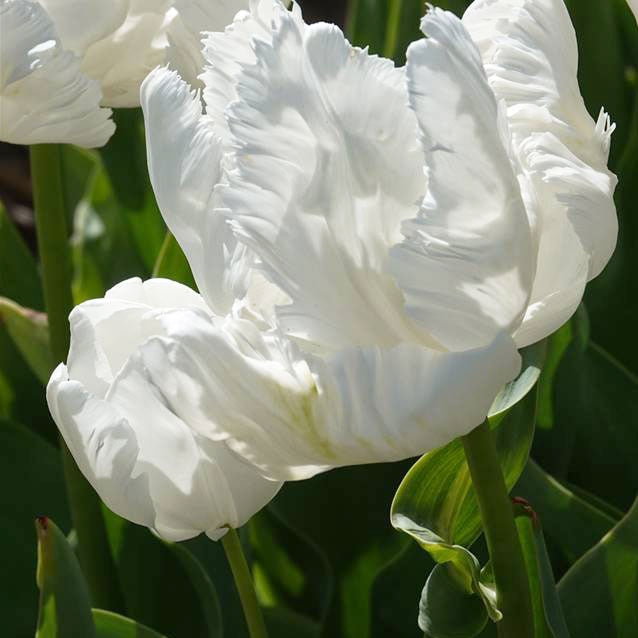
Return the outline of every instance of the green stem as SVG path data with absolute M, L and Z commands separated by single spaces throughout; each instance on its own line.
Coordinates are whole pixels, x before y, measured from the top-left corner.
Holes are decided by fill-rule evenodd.
M 531 597 L 524 558 L 515 523 L 512 506 L 501 468 L 495 443 L 488 422 L 484 423 L 462 438 L 463 445 L 473 484 L 478 500 L 497 590 L 497 604 L 504 617 L 497 625 L 499 638 L 533 638 L 533 620 L 531 602 Z
M 267 633 L 262 613 L 258 602 L 249 568 L 242 550 L 239 538 L 234 528 L 229 530 L 222 539 L 222 543 L 234 577 L 235 582 L 240 598 L 251 638 L 267 638 Z
M 383 56 L 387 58 L 393 59 L 395 54 L 399 35 L 400 22 L 403 6 L 403 0 L 392 0 L 389 7 L 388 22 L 386 31 Z
M 46 310 L 48 316 L 51 350 L 55 361 L 66 361 L 70 340 L 68 317 L 73 305 L 71 285 L 72 271 L 71 257 L 69 248 L 63 184 L 61 146 L 53 144 L 43 144 L 30 146 L 31 172 L 36 218 L 36 227 Z M 121 609 L 121 597 L 117 583 L 115 568 L 110 551 L 99 499 L 79 470 L 65 444 L 61 439 L 64 473 L 74 529 L 77 533 L 79 558 L 90 589 L 94 606 L 109 609 Z

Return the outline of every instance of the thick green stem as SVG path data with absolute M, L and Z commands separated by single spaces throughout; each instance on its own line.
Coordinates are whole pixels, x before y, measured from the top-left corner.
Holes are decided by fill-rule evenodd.
M 36 227 L 46 310 L 48 316 L 51 350 L 55 361 L 66 361 L 70 339 L 68 317 L 73 305 L 71 285 L 72 269 L 68 238 L 63 183 L 61 147 L 54 144 L 32 145 L 30 149 L 32 182 L 36 216 Z M 109 609 L 119 609 L 121 600 L 114 563 L 110 551 L 99 499 L 79 470 L 65 444 L 61 439 L 64 471 L 73 524 L 78 540 L 78 554 L 91 593 L 94 606 Z
M 256 595 L 250 571 L 241 547 L 239 537 L 234 529 L 230 529 L 222 539 L 222 543 L 234 577 L 235 582 L 240 598 L 251 638 L 267 638 L 267 633 L 262 613 Z
M 388 21 L 386 31 L 384 47 L 384 56 L 387 58 L 393 59 L 396 53 L 396 49 L 399 36 L 399 32 L 401 21 L 401 17 L 403 6 L 403 0 L 394 0 L 390 3 L 389 10 Z
M 497 624 L 499 638 L 532 638 L 534 632 L 530 591 L 523 554 L 515 524 L 512 506 L 502 472 L 495 444 L 488 422 L 484 423 L 462 438 L 465 454 L 478 500 L 497 590 L 497 603 L 503 615 L 503 619 Z

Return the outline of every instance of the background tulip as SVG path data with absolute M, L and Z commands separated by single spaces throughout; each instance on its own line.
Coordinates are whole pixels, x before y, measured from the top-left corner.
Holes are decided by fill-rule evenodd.
M 0 140 L 18 144 L 32 144 L 58 142 L 71 143 L 87 147 L 104 145 L 115 129 L 109 118 L 112 111 L 98 107 L 102 97 L 99 84 L 81 72 L 81 61 L 61 42 L 56 28 L 47 13 L 38 3 L 27 0 L 1 0 L 0 5 L 0 56 L 2 61 L 0 79 Z
M 167 540 L 184 540 L 204 532 L 213 539 L 219 539 L 227 529 L 241 526 L 276 494 L 281 484 L 263 478 L 251 467 L 235 457 L 224 445 L 198 435 L 184 418 L 171 410 L 140 364 L 142 351 L 159 341 L 168 346 L 171 339 L 164 322 L 172 316 L 186 332 L 192 316 L 206 322 L 211 320 L 201 297 L 183 285 L 160 279 L 143 282 L 133 278 L 108 291 L 103 299 L 86 302 L 75 308 L 71 316 L 72 340 L 67 365 L 60 364 L 53 373 L 47 389 L 47 400 L 53 417 L 82 472 L 110 508 L 124 518 L 146 526 Z

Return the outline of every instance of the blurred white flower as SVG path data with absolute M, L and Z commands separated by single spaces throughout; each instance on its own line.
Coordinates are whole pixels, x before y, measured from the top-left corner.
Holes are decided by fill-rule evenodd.
M 79 59 L 60 43 L 57 31 L 48 15 L 38 3 L 27 0 L 0 0 L 0 140 L 17 144 L 58 143 L 71 143 L 87 147 L 104 145 L 116 127 L 110 119 L 111 111 L 100 107 L 101 93 L 99 84 L 81 72 Z
M 169 344 L 158 343 L 144 354 L 144 366 L 170 407 L 203 435 L 221 441 L 275 479 L 301 479 L 334 466 L 392 460 L 415 456 L 469 431 L 483 420 L 498 389 L 516 375 L 521 362 L 511 337 L 496 327 L 477 348 L 451 353 L 406 314 L 402 292 L 386 268 L 390 248 L 401 241 L 400 222 L 415 216 L 426 190 L 416 117 L 409 108 L 405 74 L 388 62 L 351 47 L 337 28 L 326 24 L 305 25 L 295 4 L 290 12 L 271 0 L 255 2 L 222 33 L 210 34 L 205 42 L 204 113 L 200 99 L 174 72 L 159 68 L 144 81 L 141 94 L 146 123 L 150 174 L 160 208 L 189 258 L 201 292 L 219 319 L 189 326 Z M 527 219 L 522 203 L 512 216 L 498 221 L 504 230 L 498 240 L 504 252 L 531 253 Z M 522 316 L 527 302 L 522 268 L 512 254 L 512 281 L 522 280 L 514 314 Z M 515 178 L 508 164 L 512 192 L 519 198 Z
M 171 398 L 164 396 L 153 383 L 150 371 L 145 368 L 144 360 L 158 348 L 171 348 L 175 332 L 186 336 L 191 325 L 208 324 L 213 321 L 202 298 L 187 287 L 167 280 L 155 279 L 143 283 L 138 279 L 131 279 L 112 288 L 103 298 L 86 302 L 75 308 L 70 317 L 72 337 L 67 365 L 60 364 L 53 374 L 47 388 L 47 399 L 51 413 L 80 469 L 104 501 L 113 511 L 127 519 L 150 528 L 167 540 L 183 540 L 204 532 L 213 539 L 221 537 L 227 529 L 241 526 L 277 493 L 281 484 L 263 478 L 249 465 L 232 454 L 225 445 L 199 435 L 192 428 L 187 415 L 188 404 L 179 416 L 171 406 Z M 190 402 L 197 401 L 198 397 L 183 397 Z
M 634 15 L 638 20 L 638 0 L 628 0 L 628 4 Z
M 201 31 L 220 30 L 231 22 L 236 12 L 247 7 L 247 0 L 39 0 L 52 17 L 64 47 L 71 50 L 82 59 L 82 72 L 100 82 L 103 93 L 103 104 L 112 107 L 131 107 L 139 105 L 139 88 L 142 81 L 151 69 L 170 60 L 189 81 L 195 81 L 197 69 L 201 66 Z

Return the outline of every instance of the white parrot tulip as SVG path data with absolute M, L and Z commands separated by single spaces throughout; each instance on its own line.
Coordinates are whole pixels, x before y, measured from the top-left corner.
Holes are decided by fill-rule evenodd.
M 154 382 L 143 362 L 158 349 L 171 348 L 175 333 L 185 334 L 202 323 L 213 329 L 213 320 L 202 298 L 187 287 L 167 280 L 155 279 L 143 283 L 138 279 L 131 279 L 112 288 L 103 298 L 86 302 L 75 308 L 71 315 L 71 347 L 66 365 L 60 364 L 53 374 L 47 388 L 47 399 L 51 413 L 80 469 L 107 505 L 120 516 L 150 528 L 167 540 L 183 540 L 204 532 L 213 539 L 218 539 L 230 528 L 240 527 L 276 494 L 281 484 L 261 477 L 252 466 L 239 459 L 223 444 L 202 436 L 192 428 L 185 411 L 179 416 Z
M 159 68 L 142 85 L 150 175 L 162 213 L 187 255 L 200 289 L 217 320 L 188 327 L 168 345 L 159 342 L 144 355 L 144 368 L 171 407 L 205 437 L 225 443 L 272 479 L 299 479 L 338 465 L 395 460 L 423 453 L 470 431 L 484 419 L 500 386 L 515 377 L 521 363 L 515 348 L 548 336 L 575 311 L 587 280 L 599 273 L 612 252 L 617 229 L 612 197 L 615 179 L 605 166 L 611 130 L 606 115 L 596 125 L 586 113 L 576 82 L 576 51 L 573 29 L 561 0 L 487 0 L 474 3 L 462 21 L 448 13 L 433 9 L 422 23 L 429 37 L 410 46 L 406 70 L 348 44 L 339 28 L 326 24 L 306 25 L 296 4 L 290 11 L 274 0 L 254 0 L 223 33 L 210 34 L 204 44 L 203 100 L 174 72 Z
M 142 85 L 150 173 L 160 208 L 188 257 L 202 294 L 217 317 L 217 322 L 199 322 L 197 338 L 192 325 L 169 346 L 145 353 L 144 367 L 172 408 L 208 439 L 222 441 L 273 479 L 301 479 L 335 466 L 393 460 L 414 456 L 470 431 L 483 420 L 498 389 L 517 374 L 521 362 L 510 335 L 496 329 L 481 346 L 452 353 L 413 321 L 406 311 L 402 292 L 386 268 L 390 247 L 401 242 L 400 223 L 416 215 L 426 189 L 423 154 L 419 144 L 416 117 L 406 106 L 408 98 L 404 71 L 349 45 L 336 27 L 323 24 L 306 26 L 296 5 L 289 12 L 279 2 L 251 2 L 251 11 L 240 14 L 223 34 L 210 34 L 204 44 L 204 114 L 200 99 L 175 72 L 157 68 Z M 519 225 L 530 234 L 521 204 Z M 516 312 L 523 314 L 526 298 Z
M 103 104 L 112 107 L 133 107 L 139 105 L 139 88 L 142 81 L 151 69 L 170 60 L 189 81 L 195 81 L 197 70 L 202 64 L 201 51 L 202 31 L 223 29 L 238 11 L 247 7 L 247 0 L 134 0 L 39 0 L 52 17 L 64 46 L 81 58 L 82 71 L 100 82 L 103 93 Z
M 115 129 L 109 109 L 100 108 L 101 92 L 99 84 L 82 73 L 80 60 L 60 42 L 59 34 L 47 13 L 38 3 L 27 0 L 0 0 L 0 140 L 16 144 L 71 143 L 86 147 L 94 147 L 104 145 Z

